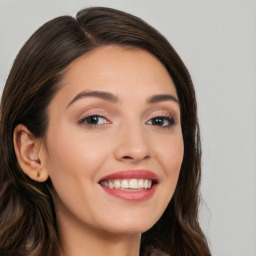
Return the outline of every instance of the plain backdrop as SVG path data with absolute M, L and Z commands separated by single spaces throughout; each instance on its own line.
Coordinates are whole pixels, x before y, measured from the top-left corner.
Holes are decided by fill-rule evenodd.
M 209 240 L 213 255 L 220 256 L 256 256 L 256 103 L 256 1 L 198 0 L 185 1 L 181 0 L 122 0 L 97 0 L 91 1 L 83 0 L 64 1 L 50 0 L 0 0 L 0 93 L 4 85 L 14 59 L 22 45 L 37 28 L 47 21 L 61 15 L 74 15 L 82 8 L 92 6 L 108 6 L 129 12 L 142 18 L 152 25 L 165 35 L 180 55 L 189 69 L 196 88 L 199 110 L 203 150 L 203 175 L 201 191 L 203 199 L 200 214 L 200 221 Z

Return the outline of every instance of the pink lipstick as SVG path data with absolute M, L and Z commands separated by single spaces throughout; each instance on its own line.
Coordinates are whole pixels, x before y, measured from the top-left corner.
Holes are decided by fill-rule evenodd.
M 99 183 L 104 191 L 109 194 L 122 199 L 132 201 L 141 201 L 146 200 L 153 196 L 157 186 L 159 180 L 156 174 L 150 171 L 146 170 L 128 170 L 126 171 L 122 171 L 113 173 L 102 178 Z

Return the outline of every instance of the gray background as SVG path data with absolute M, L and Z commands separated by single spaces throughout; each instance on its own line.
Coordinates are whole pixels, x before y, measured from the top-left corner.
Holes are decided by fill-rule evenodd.
M 191 73 L 197 92 L 203 149 L 203 177 L 201 190 L 204 201 L 201 208 L 200 221 L 209 240 L 213 255 L 224 256 L 256 256 L 256 250 L 256 115 L 256 1 L 249 1 L 243 0 L 237 1 L 217 0 L 213 1 L 201 0 L 180 1 L 127 0 L 119 1 L 109 0 L 93 1 L 79 0 L 73 1 L 41 0 L 0 0 L 0 92 L 1 92 L 13 61 L 21 46 L 35 30 L 45 22 L 57 16 L 68 14 L 74 15 L 81 8 L 91 6 L 107 6 L 120 9 L 136 15 L 144 19 L 165 35 L 183 59 Z

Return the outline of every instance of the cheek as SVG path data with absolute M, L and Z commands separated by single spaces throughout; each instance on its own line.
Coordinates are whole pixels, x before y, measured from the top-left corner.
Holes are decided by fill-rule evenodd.
M 84 191 L 90 192 L 94 189 L 93 185 L 97 184 L 99 173 L 107 160 L 111 154 L 111 147 L 108 146 L 110 138 L 104 140 L 101 136 L 94 134 L 90 134 L 82 129 L 75 127 L 71 124 L 66 124 L 48 131 L 47 144 L 48 158 L 46 162 L 48 171 L 54 187 L 57 193 L 62 199 L 66 201 L 66 198 L 71 198 L 72 202 L 72 196 L 75 198 L 79 198 L 83 195 L 89 193 L 84 193 Z M 52 125 L 51 128 L 56 126 Z M 58 130 L 58 133 L 54 132 Z
M 94 139 L 84 136 L 78 136 L 77 133 L 72 134 L 67 132 L 63 133 L 61 131 L 57 134 L 53 134 L 56 136 L 48 136 L 47 147 L 48 151 L 47 168 L 56 194 L 55 197 L 55 203 L 57 202 L 57 207 L 66 207 L 74 214 L 82 219 L 90 217 L 90 211 L 84 211 L 85 208 L 91 209 L 90 206 L 93 203 L 90 196 L 97 186 L 97 182 L 98 173 L 106 159 L 109 155 L 108 148 L 103 146 Z M 69 137 L 65 135 L 69 133 Z
M 63 174 L 74 176 L 79 176 L 85 173 L 89 175 L 95 173 L 95 169 L 98 169 L 102 162 L 108 154 L 107 147 L 102 147 L 102 143 L 93 136 L 85 136 L 81 131 L 80 133 L 75 130 L 75 133 L 71 129 L 67 130 L 60 131 L 52 136 L 49 135 L 47 142 L 48 146 L 48 167 L 50 175 L 54 175 L 54 173 L 59 172 Z
M 166 169 L 166 174 L 174 172 L 178 170 L 179 172 L 183 159 L 184 151 L 184 147 L 182 135 L 172 137 L 163 141 L 162 146 L 158 148 L 158 155 L 161 159 L 160 161 L 163 165 L 165 171 Z
M 171 193 L 173 193 L 175 189 L 178 179 L 183 159 L 184 152 L 184 148 L 182 135 L 179 136 L 173 137 L 172 137 L 168 140 L 163 141 L 161 145 L 156 149 L 157 151 L 158 161 L 161 165 L 161 167 L 164 173 L 164 183 L 168 184 L 165 188 L 170 189 Z

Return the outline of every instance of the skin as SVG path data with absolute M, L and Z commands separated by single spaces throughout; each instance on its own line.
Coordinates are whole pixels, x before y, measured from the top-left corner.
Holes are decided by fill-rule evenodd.
M 34 177 L 50 177 L 54 188 L 51 192 L 54 200 L 62 249 L 62 255 L 71 256 L 93 255 L 132 256 L 139 255 L 140 235 L 154 225 L 162 215 L 173 195 L 177 182 L 183 157 L 183 140 L 180 121 L 180 111 L 179 104 L 171 99 L 148 104 L 148 99 L 154 95 L 167 94 L 177 98 L 177 94 L 171 77 L 161 62 L 152 55 L 146 51 L 112 46 L 107 46 L 95 50 L 77 59 L 67 68 L 60 88 L 48 106 L 49 125 L 46 136 L 41 142 L 37 155 L 41 168 Z M 128 201 L 113 196 L 106 193 L 99 184 L 100 178 L 115 172 L 125 170 L 141 170 L 150 170 L 158 176 L 158 182 L 154 195 L 149 199 L 139 202 Z M 91 90 L 102 91 L 114 94 L 118 98 L 118 102 L 113 102 L 93 96 L 75 98 L 79 93 Z M 91 115 L 101 115 L 97 126 L 89 125 L 86 118 Z M 153 123 L 158 116 L 164 116 L 162 124 Z M 29 135 L 20 137 L 20 144 L 24 141 L 29 140 Z

